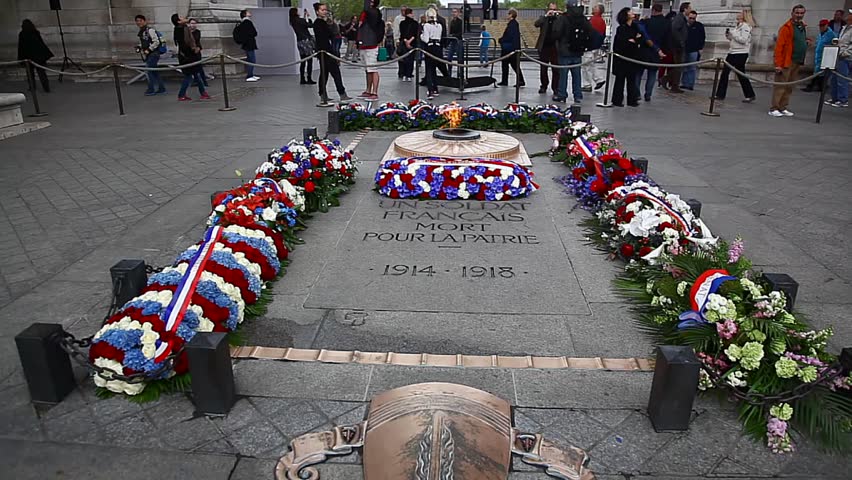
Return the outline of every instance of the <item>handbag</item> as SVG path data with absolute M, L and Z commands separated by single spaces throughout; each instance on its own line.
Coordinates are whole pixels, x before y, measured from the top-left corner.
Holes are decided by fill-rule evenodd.
M 311 55 L 315 52 L 316 48 L 313 38 L 309 37 L 297 42 L 297 47 L 299 52 L 301 56 L 307 56 Z

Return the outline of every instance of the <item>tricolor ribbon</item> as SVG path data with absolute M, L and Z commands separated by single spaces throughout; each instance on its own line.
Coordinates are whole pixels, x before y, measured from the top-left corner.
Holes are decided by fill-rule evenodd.
M 208 229 L 201 244 L 189 263 L 186 271 L 178 284 L 171 301 L 160 315 L 165 324 L 165 330 L 174 334 L 180 325 L 191 302 L 192 296 L 200 280 L 206 264 L 212 254 L 215 245 L 225 231 L 221 226 L 215 226 Z M 155 358 L 155 362 L 162 362 L 172 351 L 172 342 L 158 340 Z
M 378 117 L 380 117 L 387 114 L 398 113 L 408 115 L 408 112 L 404 110 L 397 108 L 393 107 L 392 107 L 382 110 L 378 111 L 374 114 Z
M 584 158 L 593 161 L 597 177 L 603 181 L 605 180 L 602 162 L 600 160 L 597 156 L 595 148 L 586 140 L 585 136 L 580 136 L 574 139 L 575 144 L 579 149 Z
M 278 194 L 282 193 L 280 185 L 274 180 L 270 178 L 266 177 L 261 177 L 263 178 L 256 179 L 254 183 L 260 187 L 265 187 L 270 188 Z
M 643 198 L 660 207 L 679 224 L 684 231 L 689 235 L 693 235 L 693 228 L 683 215 L 670 206 L 669 202 L 662 198 L 645 189 L 640 187 L 641 188 L 635 188 L 624 197 L 624 202 L 629 203 L 632 196 L 635 196 Z
M 697 278 L 690 291 L 689 297 L 692 309 L 680 314 L 678 328 L 681 329 L 695 327 L 708 323 L 704 315 L 708 301 L 709 295 L 716 292 L 724 282 L 738 279 L 730 275 L 725 269 L 715 269 L 705 271 Z

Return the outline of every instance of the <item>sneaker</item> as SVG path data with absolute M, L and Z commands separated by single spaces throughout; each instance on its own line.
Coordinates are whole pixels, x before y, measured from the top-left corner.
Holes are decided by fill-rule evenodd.
M 780 112 L 783 116 L 790 117 L 794 116 L 794 113 L 786 109 Z
M 341 94 L 339 99 L 341 103 L 342 102 L 347 102 L 352 100 L 352 98 L 347 95 L 344 93 L 345 94 Z
M 156 92 L 156 93 L 160 95 L 168 93 L 166 89 L 164 88 L 161 89 Z
M 824 104 L 829 106 L 833 106 L 834 103 L 837 103 L 833 100 L 828 100 L 824 101 Z
M 584 92 L 591 92 L 593 91 L 593 87 L 591 86 L 584 86 L 580 89 Z
M 606 82 L 604 81 L 600 81 L 595 84 L 594 90 L 598 90 L 604 86 Z
M 644 99 L 645 102 L 649 102 L 651 101 L 651 97 L 649 96 L 645 96 Z
M 262 78 L 259 76 L 255 75 L 251 78 L 257 79 L 255 80 L 259 80 Z
M 334 105 L 335 104 L 328 99 L 321 99 L 320 102 L 315 106 L 324 108 L 329 107 L 333 107 Z
M 839 101 L 834 103 L 830 106 L 841 108 L 848 108 L 849 105 L 848 102 L 841 102 Z
M 247 79 L 246 77 L 246 82 L 256 82 L 260 79 L 257 77 L 248 77 Z
M 201 100 L 207 100 L 211 99 L 210 95 L 206 92 L 204 92 L 200 97 Z
M 547 93 L 547 86 L 541 86 L 538 91 L 539 94 L 543 94 Z
M 782 117 L 784 116 L 780 111 L 776 110 L 770 110 L 767 114 L 773 117 Z
M 753 103 L 756 99 L 756 97 L 749 97 L 751 98 L 747 98 L 741 101 L 744 103 Z
M 552 96 L 552 101 L 562 103 L 566 102 L 566 97 L 554 96 L 553 98 Z
M 185 96 L 180 96 L 179 98 L 178 96 L 178 101 L 182 102 L 186 101 L 190 101 L 193 100 L 189 97 Z
M 157 94 L 157 92 L 153 91 L 145 91 L 144 94 L 146 96 L 153 96 Z

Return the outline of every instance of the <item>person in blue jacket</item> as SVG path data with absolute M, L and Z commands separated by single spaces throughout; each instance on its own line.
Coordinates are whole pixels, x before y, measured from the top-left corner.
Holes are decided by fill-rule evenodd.
M 507 11 L 507 16 L 509 20 L 503 34 L 498 40 L 501 50 L 501 57 L 511 53 L 521 50 L 521 40 L 520 27 L 517 21 L 517 10 L 512 8 Z M 508 78 L 510 65 L 515 72 L 516 76 L 516 80 L 521 87 L 525 85 L 522 69 L 518 68 L 516 56 L 512 56 L 502 60 L 502 81 L 497 85 L 504 86 L 508 86 Z M 493 4 L 496 5 L 496 0 Z
M 824 19 L 819 21 L 819 29 L 820 33 L 815 48 L 815 60 L 814 73 L 818 73 L 821 69 L 820 67 L 824 48 L 827 45 L 831 45 L 833 40 L 838 37 L 837 36 L 832 28 L 829 28 L 830 24 L 830 20 Z M 802 91 L 809 92 L 816 91 L 818 92 L 822 90 L 822 77 L 815 77 L 810 82 Z

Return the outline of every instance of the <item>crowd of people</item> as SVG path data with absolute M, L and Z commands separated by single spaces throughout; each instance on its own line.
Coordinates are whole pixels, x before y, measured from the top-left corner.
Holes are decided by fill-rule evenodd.
M 340 101 L 349 101 L 337 58 L 364 64 L 366 89 L 358 97 L 369 101 L 378 100 L 380 76 L 377 62 L 398 56 L 397 77 L 404 82 L 412 82 L 415 62 L 425 61 L 425 84 L 430 100 L 440 94 L 438 84 L 439 75 L 450 78 L 454 67 L 443 62 L 457 62 L 463 55 L 463 37 L 471 32 L 471 7 L 466 0 L 461 8 L 452 8 L 450 20 L 441 15 L 435 3 L 418 20 L 408 6 L 400 7 L 399 14 L 385 22 L 379 0 L 364 0 L 363 11 L 343 23 L 336 22 L 326 3 L 314 3 L 312 12 L 291 7 L 289 17 L 300 58 L 300 85 L 318 85 L 319 106 L 333 106 L 327 91 L 328 78 L 333 79 Z M 628 6 L 618 12 L 612 29 L 613 77 L 612 103 L 616 106 L 638 106 L 641 98 L 650 103 L 656 87 L 676 93 L 694 89 L 706 39 L 705 29 L 689 2 L 681 2 L 678 11 L 663 12 L 662 4 L 654 4 L 645 19 Z M 577 0 L 567 0 L 563 11 L 553 1 L 533 25 L 540 31 L 535 45 L 540 61 L 539 94 L 546 94 L 550 88 L 553 102 L 566 102 L 569 94 L 575 103 L 582 102 L 584 93 L 599 91 L 605 83 L 605 75 L 598 67 L 606 53 L 602 50 L 607 32 L 604 4 L 593 5 L 589 19 Z M 791 17 L 779 28 L 773 57 L 776 85 L 772 87 L 769 115 L 777 118 L 795 115 L 787 108 L 809 46 L 814 46 L 814 73 L 820 72 L 825 47 L 836 47 L 835 74 L 816 77 L 801 90 L 810 93 L 828 87 L 826 105 L 839 108 L 848 107 L 849 85 L 848 77 L 852 68 L 852 11 L 836 10 L 832 19 L 820 20 L 815 38 L 808 35 L 803 4 L 791 9 Z M 474 38 L 479 48 L 479 66 L 486 66 L 494 40 L 502 58 L 499 86 L 509 86 L 510 71 L 514 71 L 516 87 L 526 84 L 515 53 L 522 48 L 521 32 L 516 9 L 507 9 L 505 30 L 496 40 L 483 21 L 498 18 L 498 0 L 482 0 L 483 22 Z M 206 89 L 210 78 L 201 65 L 191 65 L 202 59 L 202 38 L 195 19 L 173 14 L 171 19 L 178 62 L 183 77 L 178 94 L 178 101 L 189 101 L 188 88 L 196 85 L 201 99 L 210 99 Z M 748 9 L 737 14 L 735 26 L 724 31 L 730 45 L 714 96 L 725 101 L 732 71 L 737 75 L 745 103 L 756 101 L 755 89 L 744 74 L 752 45 L 753 20 Z M 151 26 L 144 15 L 135 16 L 139 42 L 136 49 L 147 67 L 156 68 L 167 49 L 164 35 Z M 246 53 L 246 83 L 261 80 L 254 72 L 258 32 L 251 19 L 251 10 L 241 10 L 239 23 L 233 28 L 233 40 Z M 18 59 L 44 65 L 53 55 L 32 21 L 23 20 L 18 45 Z M 147 96 L 167 94 L 163 79 L 158 71 L 147 71 Z M 29 78 L 38 77 L 45 93 L 51 90 L 45 70 L 35 69 Z M 313 79 L 314 53 L 327 52 L 317 58 L 321 68 L 318 82 Z M 408 54 L 418 47 L 424 52 Z M 461 69 L 456 69 L 456 77 L 462 77 Z M 340 54 L 345 40 L 345 55 Z

